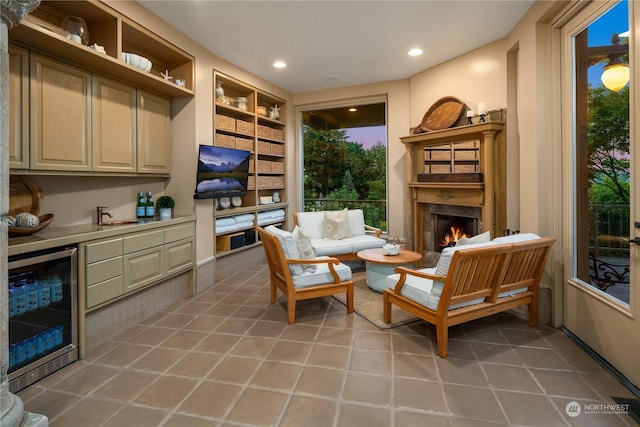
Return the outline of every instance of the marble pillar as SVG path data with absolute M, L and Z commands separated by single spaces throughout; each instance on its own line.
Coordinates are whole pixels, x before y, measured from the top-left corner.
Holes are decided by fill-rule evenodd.
M 0 426 L 6 427 L 27 426 L 48 426 L 48 420 L 45 416 L 24 411 L 23 404 L 19 397 L 9 392 L 8 369 L 8 349 L 9 345 L 8 328 L 8 240 L 6 216 L 9 208 L 9 99 L 9 79 L 8 30 L 19 24 L 21 19 L 37 7 L 41 0 L 0 0 L 0 11 L 1 15 L 0 30 Z

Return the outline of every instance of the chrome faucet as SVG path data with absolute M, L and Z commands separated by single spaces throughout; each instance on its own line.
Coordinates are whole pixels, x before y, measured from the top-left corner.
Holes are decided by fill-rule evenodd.
M 108 209 L 108 207 L 104 206 L 98 206 L 97 209 L 97 225 L 102 226 L 103 224 L 103 216 L 107 215 L 110 219 L 113 216 L 108 212 L 104 212 L 104 209 Z

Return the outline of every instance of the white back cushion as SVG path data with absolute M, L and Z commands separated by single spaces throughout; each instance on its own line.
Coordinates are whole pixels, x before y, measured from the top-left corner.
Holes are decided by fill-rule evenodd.
M 534 233 L 519 233 L 511 235 L 508 236 L 498 237 L 493 240 L 494 243 L 499 244 L 513 243 L 538 239 L 542 237 Z
M 351 236 L 357 236 L 365 234 L 365 228 L 364 215 L 361 209 L 348 210 L 350 233 L 351 231 Z
M 490 230 L 489 230 L 485 232 L 469 238 L 465 237 L 460 238 L 456 244 L 456 246 L 461 246 L 478 243 L 485 243 L 491 241 Z
M 287 231 L 283 230 L 271 225 L 264 229 L 268 231 L 277 236 L 286 258 L 300 259 L 300 254 L 298 250 L 294 239 L 291 233 Z M 299 264 L 290 264 L 289 267 L 291 274 L 295 276 L 301 275 L 303 272 L 303 267 Z
M 297 224 L 308 234 L 311 239 L 323 239 L 324 215 L 323 211 L 318 212 L 297 212 Z

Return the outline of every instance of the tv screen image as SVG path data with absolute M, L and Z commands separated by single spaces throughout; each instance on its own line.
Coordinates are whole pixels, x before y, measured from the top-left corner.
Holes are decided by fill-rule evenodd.
M 246 195 L 249 172 L 249 167 L 250 151 L 226 148 L 206 145 L 200 145 L 198 163 L 196 188 L 194 198 L 198 199 L 232 197 L 241 197 Z

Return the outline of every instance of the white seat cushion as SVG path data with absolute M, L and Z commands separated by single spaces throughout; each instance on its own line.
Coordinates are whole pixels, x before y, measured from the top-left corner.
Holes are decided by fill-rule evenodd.
M 437 310 L 440 299 L 440 295 L 435 295 L 431 293 L 434 283 L 432 280 L 414 276 L 408 275 L 402 290 L 402 295 L 411 300 L 434 311 Z M 394 274 L 387 277 L 387 288 L 394 289 L 400 277 L 400 274 Z M 449 309 L 453 309 L 476 304 L 483 302 L 483 298 L 468 301 L 450 306 Z M 417 271 L 434 274 L 436 268 L 425 268 Z
M 346 243 L 350 243 L 352 246 L 352 252 L 356 252 L 367 249 L 382 248 L 386 242 L 384 239 L 378 238 L 374 236 L 364 235 L 360 235 L 349 238 L 342 240 Z
M 332 283 L 334 280 L 329 269 L 328 264 L 324 263 L 325 264 L 317 264 L 317 268 L 315 272 L 305 272 L 300 275 L 292 276 L 293 281 L 295 288 L 302 288 L 322 284 Z M 341 281 L 351 280 L 352 274 L 350 267 L 341 263 L 333 266 L 334 267 Z M 325 259 L 328 257 L 316 257 L 319 259 Z
M 353 246 L 352 244 L 343 240 L 315 239 L 310 239 L 316 256 L 329 256 L 350 253 L 352 252 Z

